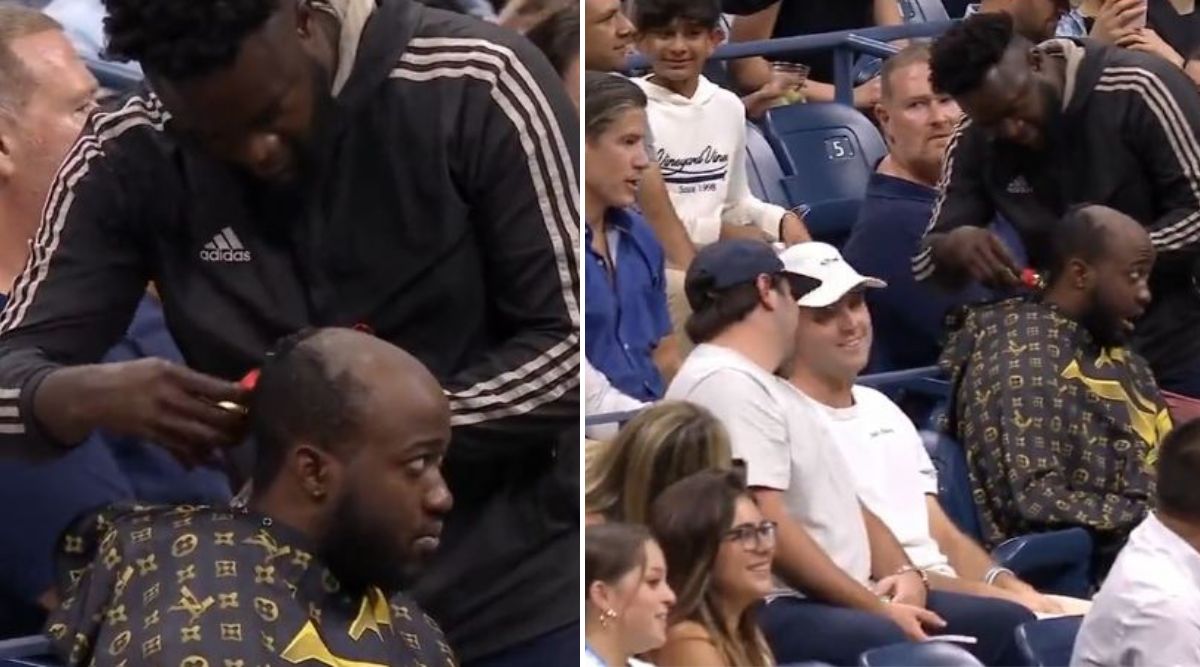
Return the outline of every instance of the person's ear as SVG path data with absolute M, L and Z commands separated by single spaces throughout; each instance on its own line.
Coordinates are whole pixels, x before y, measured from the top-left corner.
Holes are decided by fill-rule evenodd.
M 593 581 L 588 588 L 588 601 L 602 613 L 615 608 L 616 600 L 615 590 L 607 583 L 600 581 Z
M 9 183 L 15 176 L 17 161 L 17 157 L 15 153 L 17 138 L 16 128 L 14 123 L 6 117 L 0 117 L 0 186 Z M 0 110 L 0 114 L 5 113 Z
M 321 502 L 327 498 L 336 496 L 340 489 L 343 477 L 342 464 L 329 453 L 317 447 L 303 443 L 293 448 L 289 456 L 288 465 L 293 472 L 303 493 L 314 502 Z
M 777 303 L 775 299 L 779 296 L 776 291 L 772 286 L 771 277 L 765 274 L 761 274 L 756 278 L 755 285 L 758 293 L 760 304 L 767 309 L 774 311 L 777 307 Z
M 333 19 L 327 12 L 315 9 L 311 0 L 304 0 L 295 3 L 296 23 L 296 30 L 305 51 L 322 63 L 333 64 L 336 45 L 331 39 L 331 35 L 323 24 Z
M 725 31 L 720 27 L 710 30 L 710 47 L 714 50 L 719 47 L 724 40 L 726 35 Z
M 889 148 L 894 142 L 894 138 L 891 134 L 888 128 L 888 123 L 890 119 L 890 114 L 887 108 L 881 103 L 877 103 L 874 107 L 873 111 L 878 123 L 882 129 Z
M 1071 286 L 1077 290 L 1085 290 L 1090 287 L 1094 278 L 1094 273 L 1086 263 L 1078 259 L 1070 259 L 1067 265 L 1067 275 Z

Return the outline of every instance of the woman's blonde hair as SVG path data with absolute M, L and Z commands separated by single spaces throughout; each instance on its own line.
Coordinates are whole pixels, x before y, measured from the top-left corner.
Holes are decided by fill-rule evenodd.
M 622 428 L 613 442 L 600 445 L 586 458 L 586 512 L 602 515 L 606 520 L 645 524 L 648 520 L 651 503 L 659 493 L 676 481 L 702 470 L 730 468 L 732 462 L 729 436 L 719 421 L 705 408 L 687 402 L 663 402 L 645 409 Z
M 732 528 L 738 501 L 743 498 L 752 500 L 745 484 L 744 472 L 710 470 L 698 473 L 670 486 L 653 502 L 650 521 L 651 530 L 663 550 L 667 565 L 668 582 L 677 595 L 677 602 L 671 612 L 671 623 L 690 621 L 702 626 L 728 667 L 756 667 L 774 665 L 774 659 L 756 620 L 753 606 L 743 613 L 732 631 L 722 619 L 721 591 L 713 585 L 713 573 L 724 536 Z

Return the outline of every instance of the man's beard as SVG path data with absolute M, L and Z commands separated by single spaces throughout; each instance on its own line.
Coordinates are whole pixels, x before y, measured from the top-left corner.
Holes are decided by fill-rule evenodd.
M 1091 334 L 1098 344 L 1103 348 L 1124 346 L 1128 341 L 1128 333 L 1123 324 L 1123 318 L 1116 314 L 1102 302 L 1098 292 L 1093 292 L 1089 297 L 1089 302 L 1080 322 Z
M 415 578 L 418 569 L 410 555 L 400 551 L 386 529 L 372 526 L 351 493 L 346 493 L 335 508 L 330 530 L 322 541 L 322 555 L 330 570 L 346 590 L 354 594 L 361 594 L 372 586 L 379 587 L 387 596 L 408 587 Z
M 335 102 L 331 92 L 330 74 L 314 60 L 310 65 L 313 90 L 313 106 L 309 133 L 307 137 L 286 136 L 282 138 L 294 160 L 294 173 L 292 178 L 284 181 L 258 181 L 266 192 L 267 197 L 278 197 L 290 199 L 301 198 L 304 193 L 312 192 L 318 178 L 322 159 L 333 132 Z

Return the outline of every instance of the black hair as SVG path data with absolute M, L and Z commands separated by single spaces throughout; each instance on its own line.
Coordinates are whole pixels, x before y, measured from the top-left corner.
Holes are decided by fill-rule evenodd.
M 698 25 L 710 30 L 715 29 L 720 25 L 721 9 L 719 0 L 637 0 L 634 10 L 634 23 L 638 31 L 643 32 L 666 28 L 675 20 L 681 20 L 687 23 Z
M 569 64 L 579 58 L 579 38 L 580 22 L 578 5 L 572 4 L 560 9 L 529 31 L 525 36 L 542 51 L 560 76 L 564 75 Z
M 1072 207 L 1054 227 L 1051 233 L 1049 262 L 1046 268 L 1049 275 L 1047 280 L 1052 283 L 1065 273 L 1067 263 L 1072 259 L 1078 259 L 1090 263 L 1097 261 L 1107 249 L 1107 233 L 1099 218 L 1094 204 L 1084 203 Z
M 742 320 L 758 306 L 759 300 L 757 281 L 753 281 L 736 285 L 711 293 L 705 303 L 690 315 L 685 326 L 686 331 L 691 340 L 697 344 L 708 342 L 732 325 Z M 781 286 L 785 277 L 781 274 L 770 274 L 771 288 L 781 292 Z
M 253 484 L 258 491 L 266 490 L 281 470 L 290 450 L 301 441 L 321 448 L 341 458 L 349 453 L 343 445 L 356 434 L 361 421 L 361 404 L 365 388 L 347 372 L 331 375 L 313 339 L 321 330 L 306 329 L 279 340 L 267 354 L 250 401 L 251 427 L 257 449 L 253 469 Z
M 1200 473 L 1200 418 L 1176 427 L 1158 446 L 1156 503 L 1158 508 L 1169 515 L 1195 522 L 1200 522 L 1200 486 L 1195 482 Z
M 260 29 L 280 6 L 280 0 L 103 0 L 107 13 L 104 23 L 108 44 L 105 54 L 107 58 L 122 61 L 136 61 L 149 73 L 177 81 L 204 76 L 229 66 L 233 63 L 245 38 Z
M 627 109 L 646 109 L 647 99 L 644 93 L 638 86 L 622 76 L 614 74 L 594 71 L 586 71 L 585 76 L 584 110 L 585 114 L 585 136 L 589 139 L 594 139 L 604 132 Z
M 1000 62 L 1015 36 L 1012 17 L 1004 12 L 976 14 L 953 26 L 940 36 L 933 44 L 930 57 L 931 83 L 936 92 L 956 97 L 974 90 L 981 84 L 988 71 Z

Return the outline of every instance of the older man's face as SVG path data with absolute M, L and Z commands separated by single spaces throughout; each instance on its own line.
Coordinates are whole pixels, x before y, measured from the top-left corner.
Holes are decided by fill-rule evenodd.
M 2 186 L 14 196 L 11 200 L 25 210 L 15 212 L 16 223 L 27 227 L 29 237 L 36 231 L 41 208 L 59 165 L 79 134 L 89 113 L 95 108 L 98 84 L 60 30 L 48 30 L 15 39 L 10 46 L 13 54 L 26 68 L 30 81 L 29 94 L 23 105 L 0 114 L 0 129 L 5 139 L 5 181 Z

